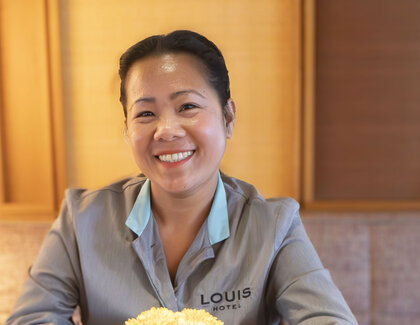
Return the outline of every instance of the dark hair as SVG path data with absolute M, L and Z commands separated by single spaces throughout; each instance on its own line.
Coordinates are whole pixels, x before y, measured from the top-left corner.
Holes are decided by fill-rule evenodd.
M 228 71 L 222 54 L 215 44 L 200 34 L 187 30 L 177 30 L 165 35 L 157 35 L 151 36 L 135 44 L 123 53 L 120 59 L 120 64 L 119 73 L 121 81 L 120 90 L 120 101 L 123 107 L 125 118 L 127 115 L 127 101 L 125 89 L 125 81 L 129 68 L 136 62 L 149 56 L 170 53 L 187 53 L 196 57 L 204 64 L 209 84 L 215 89 L 218 95 L 222 108 L 226 105 L 227 101 L 230 97 L 230 85 Z

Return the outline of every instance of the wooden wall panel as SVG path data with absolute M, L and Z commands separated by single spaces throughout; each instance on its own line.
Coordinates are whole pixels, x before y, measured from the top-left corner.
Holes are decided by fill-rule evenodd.
M 418 209 L 420 205 L 420 127 L 420 93 L 417 88 L 420 81 L 420 24 L 418 18 L 420 3 L 414 0 L 401 1 L 385 0 L 356 1 L 306 0 L 305 23 L 305 143 L 305 206 L 309 208 L 326 209 Z
M 135 42 L 151 34 L 166 33 L 175 29 L 192 29 L 204 34 L 219 45 L 226 58 L 232 82 L 232 95 L 237 104 L 237 121 L 233 138 L 229 143 L 222 165 L 222 170 L 254 184 L 267 196 L 289 195 L 297 197 L 299 193 L 300 165 L 300 75 L 301 71 L 300 52 L 301 1 L 289 0 L 270 0 L 254 1 L 232 0 L 200 1 L 194 0 L 176 1 L 166 0 L 148 1 L 128 0 L 123 2 L 116 0 L 70 0 L 61 2 L 61 13 L 63 52 L 63 68 L 65 104 L 68 175 L 70 186 L 98 187 L 122 176 L 138 172 L 123 137 L 123 116 L 119 101 L 118 59 L 122 52 Z
M 3 150 L 5 154 L 4 164 L 5 172 L 6 202 L 41 204 L 50 204 L 52 195 L 51 155 L 49 139 L 50 139 L 48 86 L 45 22 L 44 1 L 40 0 L 28 2 L 20 1 L 2 0 L 1 20 L 2 28 L 1 42 L 2 62 L 2 81 L 3 125 L 4 131 Z M 28 182 L 33 186 L 21 186 Z
M 420 2 L 415 0 L 396 1 L 382 0 L 339 2 L 332 0 L 317 1 L 317 34 L 316 123 L 315 195 L 317 199 L 378 200 L 411 200 L 420 199 L 420 94 L 419 88 L 420 80 Z
M 0 0 L 0 34 L 1 124 L 1 168 L 3 196 L 0 206 L 0 217 L 5 218 L 10 216 L 14 218 L 34 218 L 34 216 L 50 218 L 56 214 L 58 198 L 56 181 L 61 178 L 56 173 L 57 162 L 61 158 L 54 153 L 54 143 L 59 143 L 60 126 L 52 128 L 54 116 L 58 116 L 54 110 L 59 110 L 60 100 L 51 90 L 61 88 L 61 79 L 51 77 L 58 74 L 52 70 L 51 59 L 55 54 L 50 51 L 55 45 L 48 30 L 49 22 L 52 16 L 58 17 L 58 12 L 49 12 L 54 1 L 38 0 L 30 1 Z
M 53 170 L 55 194 L 55 204 L 56 210 L 61 206 L 61 202 L 67 185 L 66 160 L 66 153 L 65 130 L 63 102 L 62 58 L 61 28 L 60 21 L 60 7 L 59 0 L 46 0 L 45 4 L 45 8 L 47 16 L 46 26 L 46 30 L 48 38 L 47 46 L 48 64 L 49 87 L 50 107 L 50 116 L 52 152 Z
M 5 164 L 5 159 L 4 136 L 4 127 L 1 127 L 4 125 L 3 116 L 4 109 L 3 96 L 3 81 L 1 77 L 3 75 L 1 61 L 2 63 L 2 54 L 0 50 L 0 204 L 4 203 L 6 199 L 5 192 L 5 172 L 4 168 Z M 0 23 L 0 36 L 2 27 Z M 0 40 L 0 48 L 1 50 L 1 38 Z

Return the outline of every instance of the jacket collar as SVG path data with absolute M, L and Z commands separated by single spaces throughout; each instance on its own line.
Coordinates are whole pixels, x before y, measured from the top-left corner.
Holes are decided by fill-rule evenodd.
M 225 189 L 219 172 L 218 178 L 218 182 L 216 191 L 208 218 L 207 219 L 208 237 L 211 245 L 215 244 L 229 237 L 230 234 L 229 229 L 229 224 L 226 195 Z M 144 231 L 151 217 L 150 192 L 150 181 L 148 178 L 144 183 L 129 215 L 126 221 L 126 226 L 130 228 L 135 233 L 140 237 Z

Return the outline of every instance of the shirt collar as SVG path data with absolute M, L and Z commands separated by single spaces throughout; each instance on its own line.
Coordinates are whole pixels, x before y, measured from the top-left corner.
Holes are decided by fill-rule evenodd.
M 146 178 L 146 180 L 141 188 L 140 192 L 128 217 L 126 221 L 126 226 L 128 227 L 139 236 L 142 234 L 148 223 L 150 218 L 151 213 L 150 198 L 150 180 Z
M 221 179 L 220 172 L 218 178 L 218 182 L 216 191 L 209 215 L 207 219 L 207 223 L 209 239 L 211 245 L 215 244 L 229 237 L 230 234 L 229 229 L 229 224 L 226 195 L 223 183 Z M 150 181 L 148 178 L 143 185 L 131 211 L 126 221 L 126 226 L 128 227 L 140 237 L 149 222 L 151 216 L 150 195 Z

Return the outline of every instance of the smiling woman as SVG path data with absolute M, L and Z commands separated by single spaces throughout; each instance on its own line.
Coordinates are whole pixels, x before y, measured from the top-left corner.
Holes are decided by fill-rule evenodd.
M 219 166 L 226 147 L 226 140 L 232 133 L 235 114 L 234 103 L 230 98 L 223 109 L 216 91 L 207 83 L 203 65 L 192 54 L 169 53 L 145 58 L 133 64 L 128 71 L 125 81 L 127 113 L 126 120 L 127 135 L 138 167 L 150 180 L 152 202 L 156 202 L 152 208 L 159 226 L 160 233 L 171 279 L 175 279 L 177 267 L 190 246 L 196 234 L 209 213 L 217 183 Z M 189 200 L 183 209 L 176 208 L 180 198 Z M 191 228 L 184 226 L 191 223 Z
M 195 195 L 199 197 L 211 197 L 208 192 L 215 192 L 218 176 L 218 169 L 226 147 L 226 140 L 232 133 L 235 114 L 234 103 L 230 98 L 222 109 L 217 93 L 206 80 L 204 67 L 192 54 L 182 54 L 170 53 L 146 58 L 135 63 L 129 70 L 125 79 L 126 99 L 128 108 L 126 120 L 127 134 L 136 161 L 139 167 L 152 182 L 152 198 L 157 197 L 163 198 L 170 193 L 181 195 Z
M 134 45 L 123 54 L 120 61 L 121 99 L 125 115 L 126 134 L 138 166 L 144 174 L 123 180 L 96 191 L 74 190 L 67 191 L 62 211 L 45 242 L 38 260 L 33 267 L 17 306 L 6 324 L 68 324 L 76 306 L 80 305 L 83 324 L 122 324 L 125 320 L 153 307 L 165 307 L 175 312 L 187 308 L 204 309 L 226 324 L 277 324 L 284 318 L 291 324 L 356 324 L 356 320 L 319 259 L 300 221 L 297 202 L 289 198 L 265 200 L 252 185 L 225 175 L 219 171 L 227 140 L 232 136 L 235 121 L 236 107 L 230 93 L 228 72 L 222 55 L 214 44 L 201 35 L 190 31 L 176 31 L 169 34 L 152 36 Z

